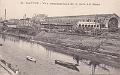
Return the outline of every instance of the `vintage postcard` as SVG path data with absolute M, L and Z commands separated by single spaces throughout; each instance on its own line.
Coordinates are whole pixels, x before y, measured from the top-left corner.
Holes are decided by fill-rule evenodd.
M 120 0 L 0 0 L 0 75 L 120 75 Z

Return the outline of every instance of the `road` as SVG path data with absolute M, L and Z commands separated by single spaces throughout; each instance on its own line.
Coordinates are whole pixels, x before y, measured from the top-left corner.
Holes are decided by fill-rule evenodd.
M 19 40 L 21 39 L 10 36 L 5 36 L 0 38 L 0 43 L 4 44 L 2 45 L 4 46 L 0 46 L 0 56 L 1 54 L 3 59 L 12 64 L 13 67 L 15 67 L 19 68 L 20 73 L 18 74 L 23 75 L 82 75 L 80 74 L 85 75 L 89 75 L 93 72 L 90 71 L 92 71 L 92 67 L 87 65 L 84 63 L 80 62 L 80 66 L 78 67 L 80 70 L 80 72 L 75 71 L 61 66 L 54 63 L 54 61 L 55 59 L 62 60 L 74 63 L 76 63 L 71 56 L 65 55 L 60 53 L 54 52 L 51 50 L 49 50 L 44 47 L 40 45 L 24 41 L 25 40 Z M 119 72 L 120 70 L 117 70 L 113 68 L 109 68 L 110 71 L 109 72 L 101 69 L 99 68 L 97 68 L 96 71 L 97 74 L 110 74 L 119 75 Z M 26 60 L 26 56 L 30 56 L 35 58 L 37 61 L 36 63 Z

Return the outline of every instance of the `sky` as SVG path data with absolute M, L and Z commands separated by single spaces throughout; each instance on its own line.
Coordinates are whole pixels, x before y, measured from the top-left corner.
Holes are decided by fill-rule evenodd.
M 7 12 L 7 19 L 13 19 L 13 18 L 17 19 L 24 18 L 22 17 L 26 14 L 27 17 L 31 17 L 35 15 L 36 14 L 47 14 L 49 16 L 68 16 L 81 15 L 98 14 L 109 14 L 116 13 L 119 17 L 120 15 L 120 0 L 0 0 L 0 17 L 3 17 L 4 19 L 4 11 L 6 8 Z M 61 6 L 60 4 L 56 5 L 56 3 L 61 3 Z M 73 3 L 73 5 L 67 5 L 70 4 Z M 87 5 L 88 4 L 90 5 Z

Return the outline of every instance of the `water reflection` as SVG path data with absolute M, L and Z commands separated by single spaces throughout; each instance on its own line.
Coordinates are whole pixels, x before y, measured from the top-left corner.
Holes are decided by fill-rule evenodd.
M 47 68 L 49 68 L 50 66 L 52 66 L 52 68 L 54 67 L 54 70 L 51 69 L 52 70 L 48 69 L 49 70 L 52 71 L 53 73 L 57 73 L 58 72 L 58 75 L 59 75 L 59 73 L 61 73 L 61 75 L 66 75 L 66 72 L 69 73 L 69 75 L 89 75 L 89 74 L 95 75 L 95 74 L 102 74 L 103 73 L 103 74 L 107 74 L 108 75 L 108 74 L 114 74 L 114 75 L 118 75 L 120 70 L 117 70 L 108 66 L 100 63 L 96 61 L 90 60 L 84 58 L 86 58 L 80 57 L 78 55 L 73 55 L 73 57 L 72 56 L 66 55 L 61 53 L 55 52 L 52 50 L 50 50 L 55 48 L 50 48 L 48 49 L 49 48 L 44 47 L 36 43 L 33 42 L 26 42 L 24 38 L 14 37 L 13 36 L 8 36 L 8 35 L 1 35 L 0 41 L 3 41 L 4 44 L 8 44 L 6 46 L 10 46 L 12 50 L 13 49 L 14 51 L 18 52 L 19 55 L 19 51 L 21 54 L 20 54 L 22 56 L 23 55 L 23 58 L 25 55 L 23 55 L 24 53 L 21 52 L 22 49 L 24 52 L 26 52 L 26 55 L 29 55 L 35 57 L 38 61 L 40 64 L 36 64 L 37 66 L 34 65 L 31 65 L 31 63 L 30 64 L 31 66 L 35 66 L 35 68 L 34 67 L 31 67 L 34 68 L 33 70 L 35 69 L 35 73 L 36 73 L 36 75 L 39 74 L 39 71 L 38 71 L 38 73 L 36 73 L 36 68 L 37 68 L 37 70 L 41 70 L 39 68 L 40 67 L 40 64 L 44 65 L 45 67 L 47 63 L 47 68 L 44 69 L 47 70 Z M 80 70 L 80 72 L 75 72 L 68 69 L 65 69 L 63 67 L 58 68 L 59 66 L 55 65 L 55 64 L 53 64 L 54 63 L 54 60 L 62 60 L 62 61 L 66 61 L 66 62 L 73 63 L 73 64 L 78 64 L 79 66 L 76 67 Z M 33 75 L 28 73 L 28 72 L 24 72 L 27 73 L 25 75 L 28 74 L 28 75 Z M 24 65 L 24 66 L 29 65 L 28 63 L 26 64 L 25 65 L 23 64 L 22 65 Z M 60 68 L 61 68 L 61 71 L 58 71 L 58 70 L 60 70 Z M 42 75 L 45 75 L 46 73 Z M 27 66 L 30 67 L 30 66 Z M 41 67 L 44 68 L 44 67 Z M 16 54 L 17 55 L 17 53 Z M 41 60 L 43 60 L 41 61 Z M 42 63 L 42 62 L 44 62 Z M 26 69 L 26 67 L 25 68 Z M 14 49 L 15 49 L 15 50 Z M 19 57 L 19 56 L 18 56 Z M 26 63 L 26 62 L 25 62 Z M 19 65 L 20 66 L 20 65 Z M 49 67 L 48 66 L 49 66 Z M 23 68 L 23 67 L 22 67 Z M 56 70 L 57 70 L 57 71 Z M 65 73 L 64 73 L 65 72 Z M 48 74 L 49 75 L 49 74 Z
M 92 66 L 92 75 L 96 74 L 95 73 L 96 65 L 97 67 L 100 63 L 95 61 L 91 61 L 90 60 L 89 65 Z
M 93 60 L 89 60 L 81 57 L 78 55 L 73 55 L 73 59 L 75 60 L 79 67 L 80 66 L 82 65 L 79 65 L 79 62 L 81 62 L 91 67 L 92 69 L 91 70 L 91 74 L 93 75 L 97 75 L 95 73 L 96 69 L 100 68 L 103 70 L 108 72 L 108 74 L 107 75 L 111 74 L 110 73 L 110 69 L 113 68 L 104 64 L 102 64 L 98 62 Z M 97 67 L 98 67 L 99 68 L 97 68 Z M 108 67 L 109 67 L 109 68 L 108 69 Z
M 81 60 L 79 56 L 78 55 L 74 55 L 73 58 L 74 59 L 76 60 L 77 64 L 78 66 L 79 64 L 79 60 Z
M 21 39 L 19 38 L 14 36 L 14 39 L 13 36 L 2 34 L 0 34 L 0 36 L 5 42 L 6 39 L 14 42 L 17 42 Z
M 6 37 L 4 34 L 2 34 L 0 35 L 3 40 L 5 41 Z

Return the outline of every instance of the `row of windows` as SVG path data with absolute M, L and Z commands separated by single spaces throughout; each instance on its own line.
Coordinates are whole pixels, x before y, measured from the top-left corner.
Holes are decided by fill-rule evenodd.
M 99 25 L 86 25 L 82 24 L 84 25 L 79 24 L 79 27 L 99 27 Z
M 85 22 L 99 22 L 99 23 L 104 21 L 104 19 L 68 19 L 64 18 L 66 19 L 50 19 L 49 22 L 64 22 L 62 23 L 66 22 L 71 23 L 76 21 Z
M 97 20 L 87 19 L 88 20 L 83 19 L 79 21 L 84 22 L 102 22 L 102 19 Z

